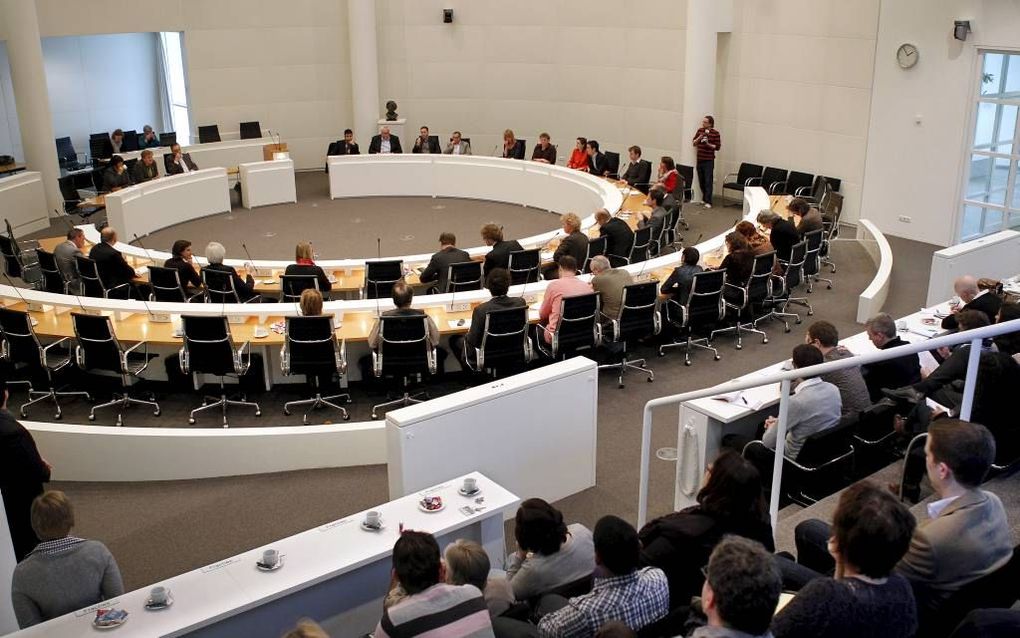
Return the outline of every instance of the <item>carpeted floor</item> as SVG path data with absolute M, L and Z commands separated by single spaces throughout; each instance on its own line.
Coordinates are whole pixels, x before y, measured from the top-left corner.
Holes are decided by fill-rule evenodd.
M 106 541 L 120 562 L 128 588 L 138 587 L 365 508 L 387 499 L 385 466 L 150 484 L 104 484 L 56 483 L 52 486 L 67 491 L 77 504 L 80 534 Z M 654 384 L 631 376 L 625 390 L 617 389 L 614 376 L 605 372 L 600 383 L 597 486 L 556 503 L 568 519 L 591 526 L 600 516 L 611 512 L 633 521 L 636 515 L 642 406 L 650 399 L 720 382 L 787 357 L 793 346 L 803 342 L 805 324 L 784 335 L 782 324 L 768 324 L 769 344 L 750 337 L 740 352 L 734 349 L 732 339 L 721 337 L 716 341 L 723 359 L 715 363 L 708 353 L 696 353 L 693 367 L 684 367 L 682 353 L 675 350 L 660 360 L 652 348 L 639 348 L 657 374 Z M 862 248 L 853 241 L 840 241 L 833 249 L 838 268 L 833 291 L 820 284 L 810 296 L 815 308 L 815 318 L 829 319 L 846 335 L 862 330 L 855 322 L 857 297 L 874 275 L 874 267 Z M 892 240 L 896 262 L 887 310 L 895 316 L 912 312 L 923 302 L 932 247 L 907 240 Z M 735 207 L 716 207 L 710 210 L 690 205 L 684 210 L 691 227 L 687 238 L 711 237 L 733 224 L 740 210 Z M 655 460 L 651 468 L 650 515 L 667 513 L 671 509 L 675 463 Z M 654 415 L 655 428 L 652 449 L 676 445 L 676 410 L 661 410 Z M 354 419 L 360 418 L 375 398 L 354 387 Z M 276 409 L 282 397 L 260 397 L 264 414 Z M 445 383 L 443 389 L 457 389 L 457 379 Z M 787 510 L 783 516 L 791 521 L 796 511 Z M 68 404 L 68 416 L 78 407 Z M 238 426 L 245 423 L 239 412 Z

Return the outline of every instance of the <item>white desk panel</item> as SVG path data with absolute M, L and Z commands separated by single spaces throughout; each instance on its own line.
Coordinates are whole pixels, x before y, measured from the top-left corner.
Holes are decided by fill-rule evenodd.
M 198 218 L 231 210 L 226 170 L 222 168 L 208 168 L 190 173 L 160 178 L 106 195 L 107 217 L 110 225 L 117 229 L 121 238 L 127 243 L 134 235 L 143 236 L 162 228 Z
M 46 228 L 49 224 L 47 207 L 41 174 L 33 171 L 23 171 L 0 179 L 0 215 L 8 220 L 18 236 Z
M 191 158 L 200 169 L 218 167 L 230 168 L 246 163 L 263 161 L 263 147 L 268 144 L 275 144 L 276 140 L 268 137 L 254 139 L 242 140 L 238 139 L 226 140 L 219 142 L 182 146 L 182 152 L 190 154 Z M 160 176 L 165 176 L 164 155 L 170 154 L 170 147 L 158 147 L 149 149 L 153 152 Z M 140 158 L 142 150 L 117 154 L 126 161 Z
M 265 161 L 240 164 L 239 169 L 242 203 L 243 207 L 250 209 L 255 207 L 283 203 L 296 203 L 296 190 L 294 164 L 290 159 Z

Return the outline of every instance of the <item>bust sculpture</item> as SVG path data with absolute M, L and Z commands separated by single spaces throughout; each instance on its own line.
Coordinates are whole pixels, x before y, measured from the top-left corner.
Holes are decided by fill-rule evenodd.
M 387 110 L 386 115 L 386 121 L 397 121 L 398 115 L 396 111 L 397 105 L 395 101 L 389 100 L 385 105 Z

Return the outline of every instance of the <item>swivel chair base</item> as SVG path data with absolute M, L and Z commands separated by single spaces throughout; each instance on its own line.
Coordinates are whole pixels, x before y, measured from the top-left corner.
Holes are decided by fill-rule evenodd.
M 647 368 L 645 359 L 628 360 L 624 351 L 623 357 L 620 362 L 612 364 L 605 364 L 598 366 L 598 370 L 609 369 L 619 369 L 618 388 L 625 388 L 624 379 L 624 375 L 627 369 L 631 369 L 646 374 L 648 382 L 654 382 L 654 373 L 651 369 Z
M 189 415 L 189 424 L 194 425 L 196 422 L 195 415 L 200 412 L 220 407 L 222 411 L 223 428 L 229 427 L 227 417 L 227 410 L 229 405 L 240 406 L 247 406 L 255 408 L 255 416 L 260 418 L 261 414 L 260 406 L 256 403 L 247 401 L 242 394 L 240 400 L 234 399 L 230 399 L 226 393 L 225 386 L 222 379 L 220 381 L 220 396 L 215 396 L 207 395 L 203 398 L 203 402 L 202 406 L 192 410 Z
M 833 287 L 833 280 L 819 276 L 818 274 L 815 275 L 810 275 L 806 277 L 807 283 L 807 292 L 812 294 L 813 290 L 813 283 L 820 282 L 827 282 L 827 289 L 831 290 Z
M 764 331 L 757 329 L 756 320 L 748 323 L 736 323 L 735 325 L 715 330 L 713 330 L 708 338 L 708 343 L 711 343 L 715 338 L 717 334 L 722 334 L 732 332 L 736 334 L 737 340 L 735 348 L 740 351 L 742 347 L 743 332 L 753 333 L 762 335 L 762 344 L 768 344 L 768 335 Z
M 371 414 L 371 419 L 378 419 L 378 410 L 381 408 L 388 408 L 392 406 L 396 406 L 405 407 L 409 405 L 421 403 L 429 399 L 428 394 L 423 392 L 412 394 L 405 390 L 402 396 L 394 400 L 374 405 Z
M 691 348 L 698 348 L 712 351 L 716 362 L 721 359 L 717 349 L 711 346 L 708 338 L 693 338 L 688 336 L 686 341 L 675 341 L 670 343 L 664 344 L 659 347 L 658 354 L 661 357 L 665 356 L 665 350 L 669 348 L 685 346 L 685 365 L 689 366 L 692 365 L 691 356 Z
M 47 399 L 51 399 L 55 405 L 56 411 L 54 415 L 55 420 L 61 419 L 62 415 L 62 411 L 58 399 L 60 397 L 80 396 L 91 402 L 92 399 L 88 392 L 80 391 L 58 391 L 52 388 L 48 390 L 36 390 L 32 389 L 29 383 L 29 398 L 30 400 L 20 406 L 20 417 L 27 418 L 26 408 L 34 404 Z
M 808 310 L 808 315 L 813 315 L 813 310 L 805 298 L 780 298 L 772 301 L 772 309 L 769 313 L 757 318 L 752 322 L 756 328 L 759 322 L 775 319 L 783 323 L 784 327 L 784 332 L 789 333 L 791 330 L 788 319 L 793 319 L 796 324 L 802 324 L 802 317 L 796 313 L 786 312 L 787 305 L 792 302 L 806 306 Z
M 123 426 L 122 410 L 132 404 L 153 406 L 153 416 L 159 416 L 161 413 L 160 405 L 155 401 L 154 395 L 149 395 L 151 399 L 147 400 L 131 397 L 126 391 L 123 395 L 115 393 L 112 400 L 105 403 L 93 406 L 88 417 L 90 421 L 94 421 L 96 411 L 102 409 L 113 406 L 119 406 L 117 417 L 116 426 Z
M 283 410 L 284 414 L 289 416 L 291 407 L 309 405 L 308 409 L 303 415 L 303 424 L 307 426 L 309 413 L 317 409 L 324 407 L 329 407 L 338 410 L 341 414 L 341 418 L 347 422 L 350 418 L 348 411 L 343 407 L 332 402 L 342 399 L 348 404 L 353 403 L 349 394 L 343 393 L 323 397 L 318 391 L 314 398 L 291 401 L 286 403 Z

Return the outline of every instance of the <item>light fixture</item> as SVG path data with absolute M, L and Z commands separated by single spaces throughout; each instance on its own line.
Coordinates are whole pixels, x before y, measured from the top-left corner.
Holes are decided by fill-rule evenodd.
M 969 20 L 956 20 L 954 23 L 953 35 L 956 40 L 963 41 L 967 39 L 968 34 L 972 31 Z

